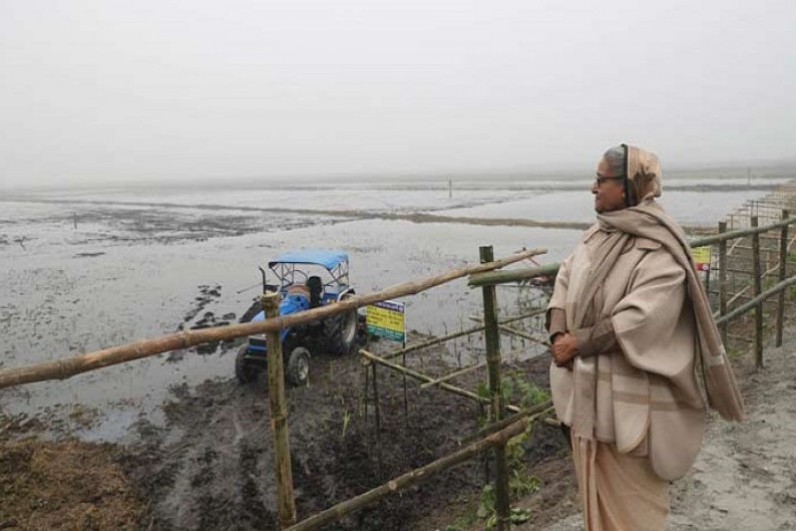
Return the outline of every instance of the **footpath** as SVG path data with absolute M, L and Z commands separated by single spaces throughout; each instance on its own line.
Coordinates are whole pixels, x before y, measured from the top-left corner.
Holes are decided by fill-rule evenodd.
M 767 346 L 765 353 L 765 367 L 759 371 L 754 368 L 752 353 L 747 353 L 735 366 L 747 406 L 748 420 L 742 424 L 728 423 L 714 415 L 709 423 L 703 448 L 690 474 L 672 487 L 672 514 L 669 527 L 671 531 L 700 530 L 777 530 L 796 529 L 796 327 L 792 326 L 786 331 L 782 348 Z M 544 529 L 548 531 L 572 531 L 582 529 L 581 515 L 576 514 Z

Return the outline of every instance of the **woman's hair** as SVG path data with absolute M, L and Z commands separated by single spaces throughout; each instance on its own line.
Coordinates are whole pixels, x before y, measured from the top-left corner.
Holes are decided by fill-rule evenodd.
M 624 176 L 625 170 L 625 151 L 622 145 L 611 148 L 604 153 L 604 158 L 608 164 L 611 175 L 616 176 Z

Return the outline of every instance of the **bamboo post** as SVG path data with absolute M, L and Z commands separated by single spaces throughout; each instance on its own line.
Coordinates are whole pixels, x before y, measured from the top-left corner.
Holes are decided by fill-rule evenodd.
M 296 523 L 296 509 L 294 497 L 291 462 L 284 373 L 282 348 L 279 329 L 267 333 L 266 341 L 268 352 L 268 375 L 269 387 L 268 391 L 271 419 L 271 427 L 274 434 L 276 470 L 280 527 L 284 529 Z M 263 307 L 267 319 L 276 319 L 279 315 L 279 308 L 280 296 L 278 292 L 269 292 L 262 296 Z
M 403 375 L 403 388 L 405 421 L 405 426 L 409 427 L 408 426 L 408 398 L 407 381 L 407 377 L 405 373 Z M 404 334 L 403 348 L 404 352 L 402 358 L 402 363 L 405 367 L 407 365 L 406 360 L 406 355 L 405 351 L 406 345 L 406 330 Z
M 377 377 L 377 364 L 372 364 L 372 374 L 374 399 L 376 430 L 376 442 L 378 470 L 378 474 L 381 479 L 382 476 L 382 454 L 380 438 L 381 431 L 380 408 Z
M 755 308 L 755 348 L 756 368 L 763 368 L 763 306 L 761 302 Z M 760 248 L 759 235 L 756 231 L 752 236 L 753 279 L 754 291 L 755 298 L 762 293 L 762 286 L 760 256 Z M 752 216 L 750 220 L 752 228 L 758 228 L 758 220 L 757 216 Z
M 788 225 L 783 225 L 781 229 L 780 239 L 779 274 L 779 282 L 784 281 L 787 276 L 788 235 Z M 778 300 L 776 328 L 776 346 L 780 347 L 783 342 L 784 314 L 785 300 L 784 289 L 779 295 Z M 789 217 L 789 210 L 782 210 L 782 217 L 783 221 Z
M 372 369 L 373 392 L 374 396 L 375 418 L 377 429 L 377 435 L 381 430 L 380 413 L 379 409 L 380 409 L 378 389 L 377 377 L 376 364 L 373 364 Z
M 727 269 L 728 265 L 727 246 L 726 240 L 722 240 L 718 243 L 719 251 L 719 313 L 722 317 L 727 311 Z M 728 342 L 728 329 L 726 324 L 722 324 L 720 328 L 723 343 L 726 346 Z M 719 233 L 723 233 L 727 231 L 727 222 L 719 222 L 718 229 Z
M 491 401 L 490 422 L 499 422 L 502 416 L 503 405 L 501 373 L 500 334 L 497 311 L 496 290 L 495 285 L 482 287 L 484 306 L 485 341 L 486 345 L 488 369 L 488 379 Z M 510 513 L 510 505 L 508 485 L 508 469 L 505 450 L 505 446 L 499 445 L 495 447 L 496 473 L 496 492 L 497 530 L 502 531 L 508 529 Z M 480 249 L 480 262 L 485 263 L 493 261 L 493 247 L 483 245 Z
M 367 422 L 368 419 L 368 402 L 369 384 L 369 380 L 370 368 L 366 366 L 363 366 L 364 372 L 364 391 L 363 395 L 364 407 L 364 417 Z

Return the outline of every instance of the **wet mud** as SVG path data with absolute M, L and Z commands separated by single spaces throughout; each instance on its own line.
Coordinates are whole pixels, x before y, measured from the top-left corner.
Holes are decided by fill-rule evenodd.
M 308 387 L 287 389 L 292 467 L 299 518 L 305 518 L 332 505 L 365 492 L 393 478 L 458 449 L 464 440 L 477 432 L 481 409 L 473 402 L 439 390 L 421 390 L 415 381 L 407 384 L 405 404 L 403 379 L 390 371 L 378 370 L 380 430 L 377 426 L 373 396 L 365 392 L 365 369 L 354 355 L 338 359 L 321 354 L 313 357 L 313 379 Z M 149 516 L 154 529 L 277 529 L 275 468 L 266 383 L 262 377 L 252 385 L 242 386 L 233 380 L 209 381 L 191 390 L 188 386 L 173 389 L 173 399 L 163 407 L 168 421 L 162 428 L 142 420 L 137 427 L 142 443 L 128 447 L 125 468 L 141 496 L 154 501 Z M 477 458 L 398 495 L 391 496 L 349 516 L 329 529 L 413 529 L 416 523 L 436 516 L 447 506 L 479 494 L 486 481 L 483 462 Z M 529 466 L 559 452 L 563 441 L 556 430 L 540 428 L 538 436 L 527 446 Z M 538 359 L 516 369 L 537 379 L 544 379 L 547 361 Z M 465 384 L 476 386 L 486 375 L 474 373 Z M 424 369 L 430 372 L 446 370 L 429 362 Z

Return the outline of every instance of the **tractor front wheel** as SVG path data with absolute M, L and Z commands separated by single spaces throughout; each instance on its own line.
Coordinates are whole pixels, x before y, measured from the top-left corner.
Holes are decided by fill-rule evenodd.
M 235 374 L 238 380 L 242 384 L 247 384 L 256 380 L 257 376 L 257 368 L 246 358 L 248 347 L 248 345 L 243 345 L 239 350 L 236 356 L 235 363 Z
M 295 346 L 290 351 L 287 357 L 286 378 L 289 384 L 296 387 L 303 386 L 307 384 L 310 365 L 310 352 L 305 346 Z

